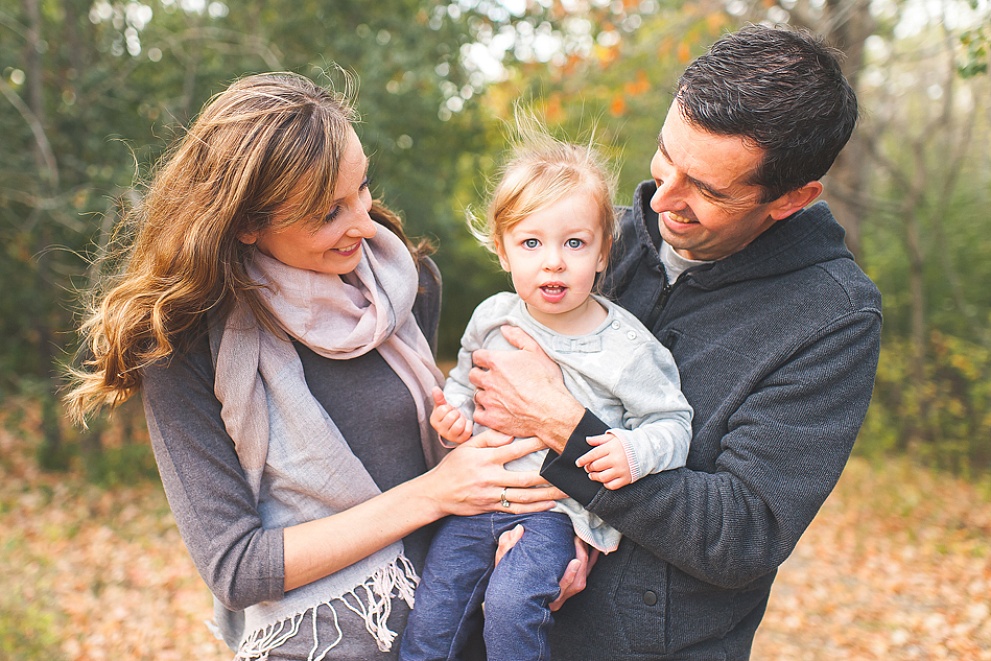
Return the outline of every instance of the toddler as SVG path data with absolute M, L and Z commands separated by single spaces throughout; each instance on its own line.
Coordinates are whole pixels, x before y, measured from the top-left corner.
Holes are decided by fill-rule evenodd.
M 472 222 L 473 233 L 497 256 L 503 269 L 510 273 L 516 293 L 498 293 L 477 306 L 463 337 L 457 363 L 441 394 L 437 388 L 431 423 L 447 443 L 460 444 L 472 437 L 473 389 L 468 380 L 472 352 L 479 348 L 513 350 L 499 329 L 508 324 L 524 329 L 561 368 L 567 388 L 580 402 L 613 428 L 589 442 L 597 446 L 581 459 L 591 479 L 615 490 L 651 473 L 684 466 L 689 449 L 692 410 L 680 391 L 680 379 L 671 355 L 632 314 L 594 293 L 596 277 L 606 268 L 615 225 L 612 178 L 595 148 L 556 141 L 531 120 L 520 119 L 520 139 L 492 195 L 485 220 Z M 554 619 L 548 605 L 558 595 L 560 579 L 574 554 L 574 535 L 606 554 L 619 546 L 620 533 L 570 499 L 564 499 L 552 511 L 517 515 L 507 511 L 443 520 L 434 538 L 400 649 L 401 660 L 460 659 L 466 640 L 479 624 L 484 601 L 484 638 L 489 661 L 549 659 L 548 633 Z M 522 523 L 525 533 L 495 568 L 494 558 L 500 534 Z M 546 449 L 506 465 L 510 470 L 539 470 Z M 512 507 L 503 491 L 502 506 Z

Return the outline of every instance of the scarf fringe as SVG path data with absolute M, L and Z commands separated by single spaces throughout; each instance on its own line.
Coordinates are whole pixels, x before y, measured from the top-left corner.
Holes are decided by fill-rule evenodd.
M 308 613 L 311 617 L 314 644 L 307 661 L 320 661 L 344 638 L 333 602 L 338 601 L 363 619 L 367 631 L 373 636 L 380 651 L 389 652 L 398 634 L 389 629 L 387 620 L 392 612 L 392 598 L 402 598 L 411 609 L 414 604 L 414 593 L 419 580 L 412 563 L 401 553 L 395 561 L 377 570 L 363 582 L 340 597 L 320 603 L 249 634 L 239 648 L 233 661 L 263 661 L 269 658 L 270 653 L 298 634 L 301 624 Z M 317 611 L 322 605 L 330 609 L 338 637 L 317 655 L 319 645 Z

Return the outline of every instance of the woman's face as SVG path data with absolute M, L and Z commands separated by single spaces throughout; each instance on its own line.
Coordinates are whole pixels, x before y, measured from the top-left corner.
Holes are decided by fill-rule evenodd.
M 292 267 L 326 274 L 341 275 L 352 272 L 360 262 L 362 241 L 375 236 L 376 228 L 369 215 L 372 203 L 367 176 L 368 162 L 356 133 L 350 128 L 348 142 L 342 158 L 332 204 L 316 227 L 309 218 L 293 218 L 289 216 L 295 206 L 291 198 L 285 206 L 287 210 L 277 212 L 271 226 L 263 230 L 244 234 L 240 240 L 246 244 L 253 244 L 264 254 Z

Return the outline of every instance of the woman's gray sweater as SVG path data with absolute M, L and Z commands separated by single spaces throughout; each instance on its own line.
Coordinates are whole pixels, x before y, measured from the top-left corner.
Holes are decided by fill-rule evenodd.
M 205 331 L 188 350 L 146 368 L 142 375 L 142 394 L 153 447 L 168 500 L 181 535 L 197 569 L 213 594 L 228 608 L 237 611 L 253 603 L 281 598 L 284 593 L 283 538 L 281 529 L 263 530 L 252 495 L 220 415 L 220 404 L 213 393 L 214 369 Z M 426 471 L 415 406 L 407 388 L 376 351 L 350 360 L 335 361 L 320 356 L 296 343 L 307 383 L 317 401 L 325 408 L 382 492 Z M 325 659 L 393 659 L 396 651 L 381 654 L 359 618 L 344 607 L 336 609 L 344 637 Z M 434 349 L 440 308 L 440 277 L 435 265 L 426 259 L 420 273 L 421 288 L 413 313 Z M 313 645 L 312 622 L 304 621 L 298 634 L 272 654 L 271 659 L 307 658 Z M 429 528 L 404 537 L 405 553 L 419 572 L 431 537 Z M 329 609 L 318 610 L 317 637 L 321 650 L 338 637 Z M 395 599 L 389 627 L 401 632 L 408 612 L 404 601 Z

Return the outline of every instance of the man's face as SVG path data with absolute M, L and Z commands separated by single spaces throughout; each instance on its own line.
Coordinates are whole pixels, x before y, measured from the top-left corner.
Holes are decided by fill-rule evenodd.
M 759 186 L 749 183 L 763 156 L 762 149 L 748 144 L 740 137 L 711 134 L 687 122 L 682 116 L 675 101 L 670 108 L 658 138 L 659 149 L 651 161 L 651 174 L 658 188 L 650 202 L 651 208 L 659 214 L 660 235 L 682 257 L 697 260 L 718 260 L 739 251 L 783 217 L 780 204 L 783 198 L 767 203 L 759 203 L 762 190 Z

